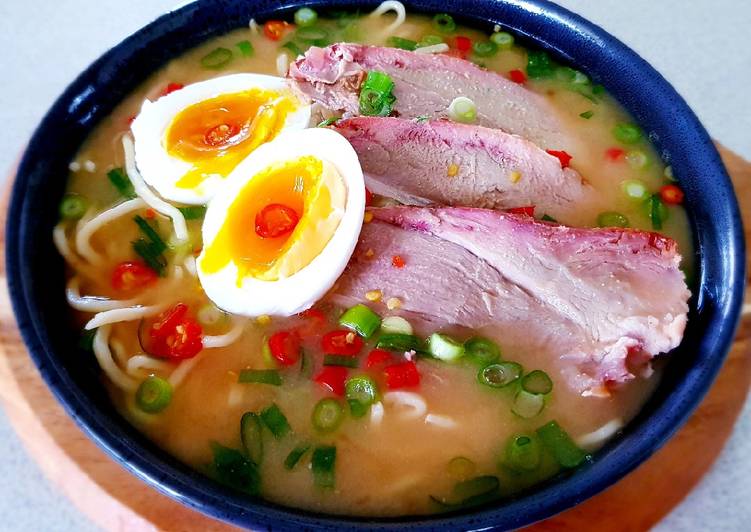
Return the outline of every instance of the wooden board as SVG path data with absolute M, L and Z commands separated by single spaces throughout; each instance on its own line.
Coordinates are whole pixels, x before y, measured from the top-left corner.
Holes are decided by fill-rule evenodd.
M 65 414 L 46 387 L 23 346 L 14 322 L 5 285 L 4 244 L 0 235 L 2 261 L 0 269 L 0 397 L 11 422 L 29 452 L 43 471 L 76 506 L 95 523 L 106 530 L 229 531 L 235 528 L 206 517 L 162 495 L 130 475 L 95 446 Z M 686 425 L 656 455 L 611 488 L 574 508 L 527 529 L 533 531 L 574 530 L 578 531 L 599 530 L 606 521 L 609 532 L 646 530 L 656 523 L 687 495 L 713 463 L 721 450 L 744 403 L 751 380 L 751 318 L 745 317 L 730 354 L 713 388 Z M 751 226 L 751 164 L 723 149 L 723 157 L 735 183 L 745 220 L 747 243 Z M 0 203 L 0 225 L 4 226 L 8 193 Z M 659 493 L 659 497 L 644 496 Z

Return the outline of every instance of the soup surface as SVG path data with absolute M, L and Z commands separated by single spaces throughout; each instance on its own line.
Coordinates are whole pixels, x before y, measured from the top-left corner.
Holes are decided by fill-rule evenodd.
M 306 10 L 293 23 L 270 22 L 233 31 L 172 60 L 129 96 L 92 133 L 73 162 L 55 242 L 68 261 L 69 297 L 82 327 L 97 313 L 105 314 L 83 336 L 102 367 L 104 379 L 120 412 L 155 442 L 186 463 L 235 488 L 285 505 L 338 514 L 385 516 L 432 513 L 515 493 L 585 461 L 640 410 L 659 380 L 659 371 L 644 371 L 624 384 L 587 395 L 567 384 L 560 360 L 521 332 L 509 337 L 492 326 L 428 328 L 391 319 L 382 323 L 382 332 L 361 338 L 337 322 L 346 309 L 327 297 L 315 303 L 313 310 L 290 316 L 241 316 L 224 313 L 211 302 L 195 274 L 197 254 L 202 250 L 203 207 L 172 201 L 187 218 L 188 243 L 175 237 L 170 218 L 140 201 L 139 187 L 132 191 L 122 143 L 143 103 L 194 83 L 240 72 L 276 75 L 309 46 L 345 42 L 412 48 L 448 44 L 448 52 L 520 83 L 549 102 L 576 138 L 567 149 L 571 165 L 595 189 L 597 201 L 582 204 L 562 223 L 577 227 L 624 226 L 660 233 L 677 241 L 685 274 L 691 276 L 693 253 L 688 225 L 671 172 L 627 114 L 603 89 L 578 71 L 548 62 L 548 57 L 527 49 L 500 28 L 494 35 L 455 25 L 450 18 L 410 15 L 395 28 L 393 12 L 371 17 L 342 13 L 315 16 Z M 402 315 L 399 301 L 375 290 L 360 299 L 382 318 Z M 421 340 L 439 332 L 447 335 L 417 345 L 391 346 L 371 354 L 385 333 L 415 333 Z M 441 340 L 450 353 L 463 349 L 464 356 L 449 362 L 434 354 Z M 251 114 L 256 112 L 255 95 L 236 96 Z M 393 256 L 393 275 L 398 275 L 408 257 Z M 311 126 L 330 115 L 314 108 Z M 164 139 L 181 135 L 179 120 Z M 253 146 L 229 163 L 230 169 L 252 151 Z M 171 151 L 191 150 L 173 139 Z M 373 205 L 394 204 L 376 195 Z M 486 338 L 485 342 L 460 343 L 474 337 Z M 154 241 L 144 223 L 165 243 Z M 344 330 L 339 341 L 326 334 Z M 503 364 L 483 373 L 490 363 Z M 95 229 L 86 226 L 99 217 Z

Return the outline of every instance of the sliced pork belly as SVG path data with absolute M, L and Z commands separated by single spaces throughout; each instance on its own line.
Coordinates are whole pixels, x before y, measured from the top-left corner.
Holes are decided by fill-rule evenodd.
M 393 109 L 400 117 L 413 118 L 425 115 L 436 118 L 444 116 L 451 101 L 462 94 L 475 102 L 478 111 L 477 124 L 502 129 L 529 139 L 547 149 L 571 149 L 576 136 L 564 134 L 565 129 L 554 107 L 541 96 L 491 71 L 480 68 L 468 61 L 440 54 L 424 54 L 393 48 L 341 43 L 324 48 L 311 47 L 304 56 L 291 65 L 288 74 L 302 93 L 331 109 L 344 112 L 346 117 L 359 114 L 359 89 L 367 71 L 378 70 L 390 75 L 395 84 L 396 102 Z
M 494 129 L 442 120 L 426 122 L 397 118 L 357 117 L 337 122 L 336 128 L 355 148 L 371 191 L 409 205 L 426 205 L 433 203 L 501 209 L 535 205 L 539 214 L 547 214 L 560 221 L 569 222 L 572 214 L 595 199 L 592 188 L 584 183 L 579 173 L 570 168 L 563 168 L 559 160 L 525 139 Z
M 373 209 L 374 221 L 364 226 L 359 245 L 333 296 L 341 301 L 362 300 L 366 291 L 381 288 L 385 300 L 396 296 L 402 303 L 402 310 L 434 327 L 457 325 L 474 329 L 491 326 L 502 343 L 533 346 L 558 359 L 562 373 L 573 388 L 585 393 L 598 393 L 603 387 L 633 379 L 633 366 L 661 353 L 669 351 L 680 343 L 686 323 L 689 293 L 679 266 L 680 258 L 673 240 L 656 234 L 626 229 L 578 229 L 535 221 L 528 217 L 484 209 L 396 207 Z M 407 265 L 397 271 L 391 264 L 392 255 L 401 254 Z

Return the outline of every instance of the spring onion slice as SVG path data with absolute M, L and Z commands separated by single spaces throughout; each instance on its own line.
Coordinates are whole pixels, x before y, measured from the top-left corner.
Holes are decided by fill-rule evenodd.
M 488 41 L 476 41 L 472 44 L 472 48 L 473 54 L 479 57 L 489 57 L 494 55 L 498 52 L 498 47 L 494 41 L 490 40 Z
M 183 215 L 186 220 L 195 220 L 204 219 L 207 207 L 203 205 L 193 205 L 195 206 L 179 207 L 177 208 Z
M 476 469 L 476 464 L 467 458 L 462 456 L 458 456 L 450 460 L 447 466 L 447 471 L 452 478 L 459 481 L 463 481 L 472 477 Z
M 404 352 L 414 350 L 416 351 L 421 350 L 421 342 L 418 337 L 410 334 L 393 333 L 391 334 L 384 334 L 379 337 L 376 346 L 377 348 L 392 351 L 399 351 Z
M 304 7 L 297 10 L 294 15 L 294 20 L 296 25 L 300 27 L 304 27 L 313 26 L 317 22 L 318 18 L 318 14 L 312 8 Z
M 252 369 L 245 369 L 240 372 L 238 379 L 238 383 L 252 383 L 267 384 L 275 386 L 280 386 L 282 383 L 282 379 L 278 371 L 273 369 L 266 369 L 262 370 Z
M 554 218 L 551 216 L 547 214 L 543 214 L 543 215 L 541 218 L 542 221 L 545 221 L 554 223 L 558 223 L 558 221 Z
M 430 354 L 434 357 L 444 361 L 455 361 L 464 355 L 464 346 L 460 343 L 446 335 L 438 333 L 433 333 L 428 340 L 428 349 Z
M 261 411 L 260 417 L 264 424 L 272 433 L 277 439 L 284 437 L 291 429 L 286 417 L 275 403 Z
M 614 211 L 608 211 L 599 214 L 597 218 L 597 223 L 598 227 L 629 227 L 629 222 L 628 218 L 624 215 L 618 212 Z
M 318 430 L 322 432 L 331 432 L 337 429 L 344 419 L 344 411 L 341 404 L 336 399 L 330 398 L 324 398 L 317 403 L 314 408 L 311 417 L 312 424 Z
M 539 441 L 536 436 L 518 435 L 512 438 L 507 445 L 505 455 L 504 464 L 513 470 L 519 472 L 527 472 L 536 470 L 539 467 L 541 459 L 541 450 Z
M 421 39 L 417 46 L 419 48 L 440 44 L 444 42 L 443 38 L 439 36 L 435 35 L 424 35 Z
M 279 48 L 288 50 L 292 53 L 294 57 L 299 57 L 297 56 L 303 55 L 303 50 L 293 41 L 289 41 L 285 43 Z
M 390 47 L 402 49 L 412 51 L 416 49 L 418 45 L 416 41 L 409 39 L 402 38 L 397 36 L 392 36 L 387 39 L 387 43 Z
M 314 484 L 320 488 L 333 488 L 335 484 L 336 446 L 319 446 L 314 449 L 311 461 L 311 467 L 314 478 Z
M 514 42 L 514 38 L 512 34 L 505 32 L 494 32 L 490 37 L 491 42 L 492 42 L 501 50 L 508 50 L 513 46 Z
M 533 79 L 547 78 L 553 75 L 556 66 L 545 51 L 528 51 L 527 75 Z
M 244 456 L 244 454 L 237 450 L 225 447 L 215 442 L 211 444 L 213 455 L 213 473 L 220 482 L 238 490 L 254 495 L 258 494 L 260 487 L 260 475 L 256 464 Z
M 294 35 L 301 40 L 320 46 L 326 44 L 329 35 L 328 31 L 319 27 L 306 26 L 298 28 Z
M 512 407 L 512 412 L 523 419 L 530 419 L 540 414 L 544 408 L 545 404 L 544 395 L 538 394 L 533 394 L 523 389 L 518 391 L 514 399 L 514 403 Z
M 497 344 L 496 344 L 491 340 L 480 336 L 476 336 L 465 341 L 464 346 L 466 354 L 474 361 L 484 366 L 486 366 L 495 362 L 500 358 L 501 352 Z
M 358 304 L 346 311 L 339 319 L 339 324 L 355 332 L 362 337 L 366 339 L 370 338 L 381 326 L 381 319 L 379 315 L 363 304 Z
M 470 99 L 464 96 L 460 96 L 453 99 L 448 108 L 448 114 L 451 119 L 457 122 L 466 123 L 474 123 L 477 117 L 477 109 L 475 103 Z
M 535 370 L 523 376 L 521 383 L 522 389 L 530 393 L 544 395 L 550 393 L 553 387 L 553 383 L 548 374 L 541 370 Z
M 648 189 L 643 181 L 636 179 L 631 179 L 625 180 L 621 183 L 621 189 L 628 198 L 636 200 L 643 200 L 647 198 L 648 194 Z
M 233 58 L 233 54 L 231 50 L 222 47 L 218 47 L 201 58 L 200 63 L 203 68 L 211 70 L 217 70 L 221 69 L 230 63 Z
M 650 196 L 646 202 L 647 209 L 647 213 L 651 221 L 652 228 L 656 230 L 661 230 L 663 227 L 663 223 L 669 218 L 669 212 L 667 206 L 662 201 L 658 193 Z
M 323 120 L 316 125 L 316 127 L 327 127 L 333 124 L 338 121 L 340 117 L 331 117 L 324 120 Z
M 136 197 L 134 186 L 127 175 L 122 168 L 114 168 L 107 173 L 107 177 L 112 184 L 125 199 L 132 199 Z
M 558 463 L 565 468 L 573 468 L 578 466 L 588 458 L 588 454 L 578 447 L 571 438 L 566 431 L 562 429 L 556 421 L 551 421 L 536 430 L 536 432 L 539 437 L 543 445 L 551 452 Z
M 353 417 L 361 417 L 365 415 L 372 404 L 376 402 L 378 393 L 376 384 L 371 378 L 364 376 L 359 376 L 348 379 L 345 385 L 345 396 L 350 407 L 350 411 Z
M 153 414 L 161 412 L 170 404 L 172 397 L 172 387 L 169 382 L 154 375 L 148 377 L 141 383 L 136 392 L 136 403 L 140 410 L 147 413 Z
M 391 112 L 396 99 L 393 94 L 394 84 L 390 77 L 385 73 L 377 71 L 369 71 L 360 91 L 359 100 L 359 106 L 360 114 L 367 116 L 388 116 Z
M 357 357 L 345 355 L 327 354 L 324 355 L 323 366 L 339 366 L 343 367 L 354 368 L 358 367 L 359 361 Z
M 288 470 L 292 470 L 307 452 L 311 447 L 311 443 L 303 442 L 305 443 L 298 444 L 287 456 L 284 462 L 284 467 Z
M 74 194 L 66 194 L 61 201 L 59 208 L 59 213 L 62 220 L 78 220 L 82 218 L 88 209 L 89 204 L 87 199 L 82 196 Z
M 256 465 L 260 465 L 263 455 L 263 440 L 262 435 L 263 431 L 263 427 L 260 416 L 253 412 L 247 412 L 241 417 L 240 427 L 241 439 L 244 450 L 249 459 L 253 461 Z
M 454 20 L 450 15 L 446 14 L 436 14 L 432 20 L 433 27 L 437 30 L 442 33 L 449 34 L 455 31 L 457 26 Z
M 520 364 L 513 362 L 502 362 L 488 365 L 479 371 L 477 377 L 479 382 L 487 386 L 499 388 L 504 387 L 517 381 L 521 376 L 523 370 Z
M 398 334 L 413 335 L 413 329 L 410 323 L 404 318 L 400 316 L 390 316 L 383 319 L 381 323 L 381 332 L 388 334 Z
M 642 132 L 636 125 L 628 123 L 619 123 L 613 128 L 612 133 L 616 140 L 625 144 L 633 144 L 642 139 Z
M 594 112 L 592 110 L 588 110 L 579 114 L 580 117 L 586 119 L 590 119 L 594 116 Z
M 254 52 L 254 48 L 252 44 L 249 40 L 243 40 L 236 43 L 236 46 L 240 52 L 243 57 L 249 57 L 253 56 Z

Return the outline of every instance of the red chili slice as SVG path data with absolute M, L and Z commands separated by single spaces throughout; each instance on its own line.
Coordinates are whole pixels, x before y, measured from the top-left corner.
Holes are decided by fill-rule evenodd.
M 143 262 L 139 261 L 125 261 L 116 266 L 112 274 L 111 281 L 112 286 L 115 290 L 123 292 L 130 292 L 147 286 L 157 281 L 158 277 L 157 273 Z
M 314 308 L 310 308 L 298 314 L 299 317 L 304 319 L 306 321 L 296 329 L 299 332 L 301 336 L 306 337 L 315 335 L 316 333 L 320 333 L 326 323 L 326 315 L 321 311 Z
M 321 342 L 323 351 L 328 354 L 332 354 L 354 356 L 360 352 L 364 344 L 362 339 L 354 332 L 347 330 L 335 330 L 324 335 Z
M 405 267 L 406 263 L 405 260 L 399 255 L 394 255 L 392 258 L 392 265 L 396 268 L 400 269 Z
M 408 361 L 388 366 L 384 370 L 386 377 L 386 385 L 389 390 L 418 386 L 420 382 L 420 375 L 415 363 L 411 361 Z
M 606 158 L 614 162 L 621 160 L 625 154 L 625 150 L 618 148 L 610 148 L 605 151 Z
M 507 209 L 506 212 L 515 214 L 526 215 L 532 217 L 534 216 L 535 206 L 531 205 L 532 206 L 526 206 L 514 208 Z
M 177 359 L 191 358 L 199 353 L 203 347 L 202 339 L 203 333 L 201 326 L 194 320 L 187 316 L 188 308 L 185 304 L 179 303 L 161 315 L 151 327 L 149 334 L 151 341 L 150 352 L 158 357 Z
M 314 376 L 314 381 L 333 393 L 339 396 L 343 396 L 345 391 L 345 383 L 348 373 L 347 368 L 340 366 L 325 366 L 318 375 Z
M 265 36 L 271 40 L 276 41 L 280 40 L 284 34 L 287 28 L 291 26 L 290 24 L 284 21 L 276 20 L 272 20 L 265 23 L 263 27 L 263 31 Z
M 378 369 L 388 364 L 393 361 L 393 357 L 391 353 L 385 350 L 379 349 L 375 349 L 370 352 L 366 358 L 365 363 L 365 367 L 368 369 Z
M 465 36 L 457 36 L 455 39 L 455 48 L 461 52 L 465 54 L 469 53 L 472 47 L 472 43 L 471 39 Z
M 169 83 L 162 91 L 159 96 L 165 96 L 183 88 L 184 88 L 184 85 L 179 83 Z
M 523 71 L 516 69 L 518 70 L 513 70 L 509 71 L 509 75 L 511 80 L 516 83 L 521 84 L 525 83 L 528 80 L 526 75 Z
M 660 197 L 662 201 L 668 204 L 677 205 L 682 203 L 684 199 L 684 193 L 678 186 L 674 185 L 666 185 L 660 188 Z
M 550 150 L 546 150 L 548 154 L 549 154 L 559 159 L 562 168 L 568 168 L 573 157 L 565 151 Z
M 273 334 L 268 341 L 270 351 L 273 357 L 283 366 L 291 366 L 298 362 L 301 353 L 300 340 L 298 336 L 295 332 L 284 331 L 280 331 Z
M 294 209 L 282 204 L 270 204 L 257 213 L 255 219 L 255 230 L 257 234 L 263 238 L 276 238 L 292 232 L 300 220 Z

